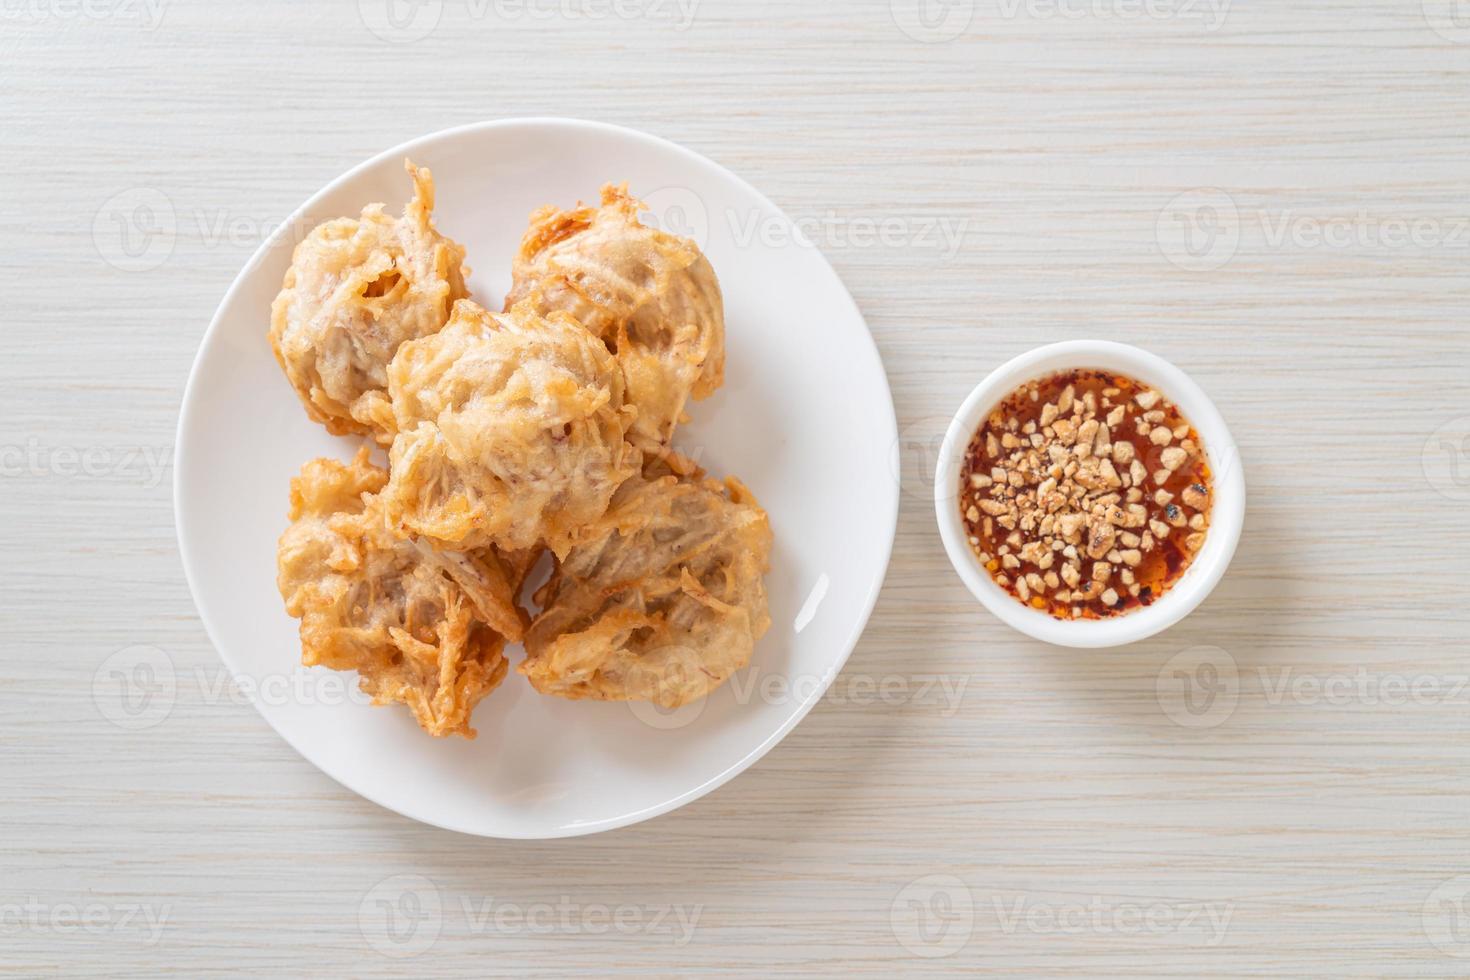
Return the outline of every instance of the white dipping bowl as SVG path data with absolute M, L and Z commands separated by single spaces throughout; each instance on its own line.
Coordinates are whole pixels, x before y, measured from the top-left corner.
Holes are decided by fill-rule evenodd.
M 1149 638 L 1178 622 L 1198 606 L 1222 578 L 1236 550 L 1244 520 L 1246 491 L 1239 451 L 1219 411 L 1203 390 L 1178 368 L 1158 356 L 1132 346 L 1104 341 L 1071 341 L 1041 347 L 1017 357 L 995 370 L 971 392 L 951 422 L 941 447 L 935 480 L 935 502 L 939 531 L 951 563 L 971 592 L 999 619 L 1031 637 L 1060 646 L 1090 648 L 1119 646 Z M 971 547 L 959 507 L 960 479 L 969 443 L 990 412 L 1009 394 L 1029 381 L 1071 369 L 1097 369 L 1120 373 L 1159 390 L 1199 432 L 1213 476 L 1211 517 L 1205 543 L 1181 577 L 1153 604 L 1107 620 L 1060 620 L 1024 604 L 995 583 Z

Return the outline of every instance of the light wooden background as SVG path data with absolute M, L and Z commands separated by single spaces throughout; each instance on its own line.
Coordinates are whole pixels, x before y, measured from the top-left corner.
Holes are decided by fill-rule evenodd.
M 378 3 L 7 0 L 0 4 L 0 268 L 5 280 L 0 378 L 0 970 L 22 975 L 689 975 L 1466 975 L 1470 962 L 1470 642 L 1470 8 L 1455 0 L 1063 0 L 701 1 L 685 24 L 672 0 L 433 1 L 394 29 Z M 752 771 L 680 812 L 603 836 L 542 844 L 477 840 L 413 824 L 345 792 L 293 753 L 254 712 L 211 686 L 220 669 L 183 582 L 173 531 L 168 462 L 183 383 L 214 305 L 264 234 L 317 188 L 358 161 L 404 139 L 459 123 L 520 114 L 567 114 L 635 126 L 683 143 L 735 169 L 796 217 L 832 222 L 818 239 L 867 314 L 893 385 L 908 470 L 894 562 L 869 629 L 830 699 Z M 1251 491 L 1247 526 L 1233 570 L 1188 622 L 1134 648 L 1090 653 L 1048 648 L 1010 632 L 969 598 L 943 558 L 927 495 L 933 449 L 953 407 L 998 362 L 1042 342 L 1095 336 L 1142 344 L 1182 365 L 1214 396 L 1242 447 Z M 110 671 L 143 647 L 164 651 L 178 679 L 172 711 L 152 728 L 129 730 Z M 936 221 L 964 230 L 954 252 L 924 233 Z M 860 684 L 887 679 L 889 697 L 864 698 Z

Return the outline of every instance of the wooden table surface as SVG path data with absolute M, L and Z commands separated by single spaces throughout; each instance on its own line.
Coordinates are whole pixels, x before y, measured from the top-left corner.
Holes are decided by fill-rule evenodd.
M 0 4 L 0 269 L 7 280 L 0 373 L 0 739 L 0 971 L 19 975 L 526 976 L 1021 974 L 1056 976 L 1270 975 L 1462 976 L 1470 972 L 1470 507 L 1470 10 L 1462 0 L 825 0 L 467 0 L 209 3 L 180 0 L 6 0 Z M 525 114 L 571 115 L 637 126 L 724 162 L 809 226 L 866 314 L 887 366 L 903 435 L 904 497 L 893 561 L 871 624 L 830 696 L 764 761 L 705 799 L 640 826 L 584 839 L 525 844 L 476 839 L 417 825 L 350 794 L 298 757 L 228 685 L 185 588 L 174 536 L 170 464 L 177 411 L 194 352 L 219 298 L 262 238 L 314 190 L 359 161 L 411 136 L 471 121 Z M 970 599 L 942 554 L 927 493 L 935 445 L 962 396 L 1001 360 L 1045 342 L 1087 337 L 1133 342 L 1175 361 L 1211 392 L 1242 447 L 1250 490 L 1247 524 L 1234 565 L 1214 595 L 1182 625 L 1127 649 L 1075 653 L 1012 633 Z M 139 721 L 131 687 L 161 650 L 174 685 L 166 713 Z

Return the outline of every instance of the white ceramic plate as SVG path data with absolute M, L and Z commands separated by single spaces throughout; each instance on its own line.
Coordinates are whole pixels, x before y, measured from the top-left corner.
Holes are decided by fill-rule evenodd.
M 386 152 L 347 173 L 310 199 L 248 263 L 226 295 L 204 339 L 187 388 L 178 433 L 175 496 L 182 560 L 204 624 L 222 656 L 273 727 L 312 763 L 353 791 L 413 819 L 468 833 L 507 838 L 565 837 L 616 828 L 669 811 L 722 785 L 772 748 L 818 700 L 854 648 L 876 600 L 890 555 L 898 508 L 896 420 L 882 364 L 861 315 L 835 272 L 772 203 L 734 174 L 686 149 L 635 131 L 574 120 L 522 119 L 475 125 L 427 136 Z M 275 584 L 275 544 L 286 523 L 288 483 L 305 461 L 321 455 L 349 459 L 358 443 L 333 437 L 307 419 L 274 360 L 266 338 L 270 309 L 296 241 L 317 223 L 379 200 L 398 212 L 410 188 L 401 164 L 405 155 L 432 169 L 437 184 L 437 227 L 467 246 L 471 290 L 487 307 L 498 308 L 509 286 L 512 256 L 533 208 L 596 200 L 601 183 L 622 179 L 651 205 L 650 221 L 698 238 L 717 271 L 725 294 L 728 337 L 726 385 L 695 406 L 675 441 L 715 475 L 738 474 L 767 508 L 777 540 L 768 582 L 773 625 L 748 667 L 706 701 L 669 713 L 644 705 L 568 701 L 537 695 L 515 671 L 475 711 L 476 741 L 424 736 L 402 707 L 371 708 L 355 690 L 355 676 L 298 667 L 297 623 L 285 614 Z

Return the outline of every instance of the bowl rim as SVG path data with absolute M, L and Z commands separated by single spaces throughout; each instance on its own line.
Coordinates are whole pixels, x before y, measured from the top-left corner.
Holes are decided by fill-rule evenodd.
M 1079 340 L 1048 344 L 1020 354 L 996 368 L 970 392 L 951 421 L 940 448 L 935 475 L 936 516 L 944 548 L 957 574 L 975 597 L 1003 622 L 1029 636 L 1055 645 L 1082 648 L 1121 646 L 1151 637 L 1182 620 L 1211 593 L 1232 561 L 1244 523 L 1246 489 L 1240 452 L 1220 412 L 1203 389 L 1182 370 L 1154 353 L 1130 345 L 1103 340 Z M 1179 408 L 1199 434 L 1212 470 L 1214 487 L 1210 527 L 1204 546 L 1178 581 L 1154 604 L 1111 620 L 1059 620 L 1023 604 L 995 583 L 970 547 L 957 502 L 960 475 L 970 439 L 984 417 L 1008 394 L 1028 381 L 1063 370 L 1084 368 L 1113 370 L 1155 387 Z

